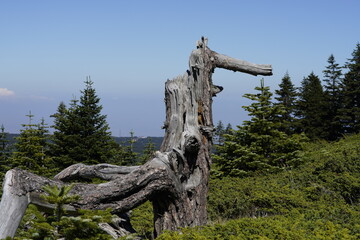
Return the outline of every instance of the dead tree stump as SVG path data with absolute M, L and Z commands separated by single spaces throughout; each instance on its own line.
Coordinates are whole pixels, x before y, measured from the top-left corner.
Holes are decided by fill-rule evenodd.
M 153 159 L 141 166 L 133 167 L 125 167 L 103 164 L 92 166 L 77 164 L 69 167 L 57 175 L 54 180 L 41 177 L 19 169 L 13 169 L 7 172 L 3 187 L 4 191 L 0 206 L 0 238 L 14 235 L 28 204 L 45 205 L 39 199 L 38 195 L 42 193 L 42 187 L 51 183 L 60 186 L 73 179 L 98 177 L 109 181 L 101 184 L 76 184 L 70 193 L 82 196 L 80 200 L 67 208 L 72 209 L 105 209 L 110 207 L 114 213 L 121 213 L 129 210 L 141 204 L 147 200 L 151 200 L 154 208 L 155 237 L 165 230 L 176 230 L 181 227 L 204 225 L 207 220 L 206 202 L 211 161 L 212 134 L 214 130 L 212 115 L 212 98 L 222 91 L 222 87 L 212 84 L 212 74 L 215 68 L 223 68 L 255 75 L 272 75 L 271 65 L 259 65 L 232 58 L 212 51 L 207 46 L 207 39 L 203 37 L 197 43 L 197 48 L 191 52 L 189 63 L 189 70 L 184 74 L 166 82 L 165 86 L 166 120 L 164 124 L 165 134 L 161 148 Z

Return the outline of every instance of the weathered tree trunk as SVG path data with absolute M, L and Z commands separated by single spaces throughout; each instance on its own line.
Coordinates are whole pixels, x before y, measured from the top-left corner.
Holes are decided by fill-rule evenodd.
M 94 166 L 89 166 L 78 164 L 69 167 L 57 175 L 53 181 L 19 169 L 12 169 L 7 173 L 4 184 L 4 192 L 0 207 L 0 238 L 14 235 L 20 221 L 28 203 L 40 204 L 37 195 L 41 193 L 43 185 L 52 184 L 62 185 L 73 179 L 99 177 L 110 181 L 100 184 L 76 184 L 70 193 L 81 195 L 81 200 L 71 205 L 74 209 L 101 209 L 112 208 L 114 213 L 121 213 L 129 210 L 148 200 L 152 201 L 154 209 L 155 237 L 164 230 L 176 230 L 180 227 L 204 225 L 207 219 L 206 204 L 211 161 L 212 133 L 214 129 L 212 117 L 212 97 L 221 91 L 222 87 L 212 85 L 212 73 L 216 67 L 248 73 L 254 75 L 272 75 L 271 65 L 258 65 L 235 59 L 222 55 L 210 50 L 207 46 L 207 39 L 203 38 L 197 44 L 197 49 L 191 53 L 189 64 L 189 70 L 183 75 L 165 83 L 166 120 L 164 125 L 165 135 L 161 148 L 153 159 L 142 166 L 136 167 L 123 167 L 106 164 L 101 164 Z
M 26 194 L 18 194 L 15 192 L 11 191 L 12 185 L 12 181 L 16 181 L 13 175 L 13 171 L 8 171 L 5 176 L 5 180 L 3 184 L 3 192 L 2 199 L 0 203 L 0 240 L 8 236 L 13 236 L 25 212 L 29 202 Z

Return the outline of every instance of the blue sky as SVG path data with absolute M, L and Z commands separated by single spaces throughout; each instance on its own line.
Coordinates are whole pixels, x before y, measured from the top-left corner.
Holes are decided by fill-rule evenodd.
M 265 78 L 265 82 L 272 90 L 276 89 L 287 70 L 295 86 L 299 86 L 302 79 L 313 72 L 321 78 L 329 56 L 333 54 L 340 65 L 345 63 L 360 40 L 360 0 L 314 0 L 292 1 L 288 0 L 220 1 L 167 1 L 75 0 L 50 1 L 31 0 L 0 0 L 0 122 L 7 132 L 17 133 L 28 120 L 25 116 L 30 111 L 35 115 L 34 122 L 39 122 L 42 117 L 51 125 L 51 114 L 55 113 L 61 100 L 68 104 L 71 99 L 79 97 L 87 75 L 91 77 L 114 136 L 127 136 L 132 129 L 139 136 L 163 136 L 162 125 L 165 119 L 164 94 L 164 81 L 184 73 L 188 67 L 188 56 L 195 47 L 195 42 L 203 35 L 209 38 L 209 46 L 212 50 L 234 57 L 256 63 L 273 65 L 273 76 Z M 237 126 L 247 117 L 241 107 L 250 103 L 241 95 L 252 92 L 259 83 L 260 77 L 217 69 L 213 77 L 214 83 L 225 88 L 214 100 L 214 122 L 222 121 Z

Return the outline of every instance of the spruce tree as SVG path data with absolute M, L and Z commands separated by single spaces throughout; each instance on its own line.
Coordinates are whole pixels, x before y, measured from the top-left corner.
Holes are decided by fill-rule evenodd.
M 223 122 L 220 120 L 215 128 L 214 137 L 213 135 L 214 144 L 217 145 L 222 145 L 224 142 L 224 135 L 226 134 L 230 134 L 232 130 L 232 127 L 230 123 L 227 124 L 226 129 L 224 126 Z
M 110 208 L 104 211 L 102 210 L 79 210 L 75 213 L 67 213 L 64 208 L 64 205 L 78 201 L 82 196 L 68 194 L 73 186 L 73 184 L 60 187 L 60 188 L 56 185 L 47 185 L 43 187 L 45 193 L 40 196 L 44 201 L 54 206 L 53 212 L 47 211 L 45 215 L 41 210 L 43 210 L 34 205 L 30 205 L 26 213 L 14 239 L 51 240 L 55 239 L 82 240 L 108 240 L 113 239 L 112 237 L 99 227 L 101 223 L 110 223 L 113 217 L 110 212 Z
M 82 91 L 82 95 L 80 98 L 80 104 L 76 111 L 80 125 L 82 128 L 80 133 L 84 138 L 85 141 L 83 141 L 84 147 L 99 148 L 89 154 L 89 160 L 93 160 L 97 161 L 101 160 L 104 153 L 102 149 L 103 146 L 98 146 L 98 144 L 103 142 L 107 143 L 111 139 L 110 136 L 109 127 L 106 121 L 106 115 L 101 114 L 102 107 L 99 103 L 100 99 L 96 96 L 95 90 L 92 86 L 93 82 L 89 79 L 87 79 L 86 83 L 86 88 Z M 104 149 L 106 152 L 106 144 Z
M 223 134 L 225 133 L 225 129 L 223 124 L 221 120 L 220 120 L 215 128 L 214 137 L 213 135 L 214 143 L 219 145 L 223 144 Z
M 325 92 L 325 103 L 326 113 L 325 117 L 324 122 L 326 122 L 325 130 L 327 134 L 326 139 L 329 140 L 335 140 L 340 138 L 342 134 L 342 126 L 340 120 L 339 111 L 342 105 L 341 91 L 341 82 L 342 74 L 341 67 L 335 62 L 335 57 L 331 54 L 328 60 L 328 66 L 326 66 L 326 70 L 323 71 L 324 75 L 325 89 L 324 94 Z
M 57 167 L 61 169 L 74 163 L 73 159 L 71 158 L 73 154 L 72 150 L 79 139 L 77 139 L 73 127 L 75 124 L 72 120 L 70 115 L 74 109 L 67 109 L 66 105 L 62 101 L 58 107 L 57 112 L 50 116 L 54 118 L 54 123 L 53 127 L 55 130 L 53 134 L 51 148 L 51 152 L 54 158 L 54 163 L 55 161 Z M 71 102 L 74 103 L 74 101 Z
M 6 130 L 5 129 L 4 125 L 1 125 L 0 130 L 1 130 L 0 135 L 0 166 L 4 166 L 5 163 L 7 158 L 9 157 L 9 140 L 7 138 L 8 133 L 4 131 Z
M 314 139 L 323 139 L 327 136 L 325 127 L 326 123 L 324 120 L 326 115 L 325 102 L 325 97 L 321 83 L 319 77 L 312 72 L 310 75 L 303 79 L 301 86 L 299 95 L 299 99 L 297 103 L 297 115 L 299 118 L 299 125 L 300 131 L 305 133 L 309 138 Z
M 277 100 L 277 104 L 281 104 L 284 108 L 284 110 L 283 114 L 280 114 L 279 117 L 283 123 L 284 129 L 282 130 L 288 134 L 293 134 L 295 130 L 296 126 L 295 113 L 295 105 L 298 93 L 297 92 L 295 87 L 294 86 L 288 73 L 286 73 L 282 79 L 278 90 L 275 90 L 275 94 L 278 96 L 274 98 Z
M 8 169 L 8 164 L 7 162 L 10 154 L 9 149 L 9 141 L 7 138 L 8 133 L 4 131 L 6 130 L 5 129 L 4 125 L 1 125 L 0 140 L 0 186 L 2 186 L 3 179 L 5 174 Z M 0 198 L 2 194 L 2 189 L 0 189 Z
M 233 129 L 231 124 L 229 123 L 228 123 L 226 128 L 225 129 L 224 134 L 231 134 L 231 133 Z
M 251 120 L 245 121 L 242 126 L 237 126 L 238 130 L 233 130 L 231 134 L 224 135 L 225 139 L 224 144 L 217 148 L 218 151 L 214 158 L 216 165 L 221 176 L 247 176 L 257 171 L 270 172 L 281 170 L 287 167 L 296 165 L 298 160 L 298 150 L 302 148 L 300 142 L 296 136 L 289 136 L 284 132 L 281 131 L 283 123 L 279 120 L 278 115 L 284 113 L 283 106 L 271 103 L 272 95 L 268 87 L 265 87 L 262 79 L 261 86 L 254 88 L 259 92 L 256 94 L 246 94 L 243 96 L 253 101 L 251 105 L 242 107 L 251 115 Z
M 121 146 L 123 150 L 122 151 L 124 154 L 121 159 L 120 159 L 123 164 L 121 165 L 126 165 L 128 166 L 135 165 L 137 161 L 137 157 L 138 155 L 134 150 L 134 145 L 136 141 L 136 140 L 133 129 L 130 132 L 130 137 L 127 144 L 123 146 Z
M 48 143 L 49 137 L 49 133 L 48 128 L 43 119 L 40 124 L 36 124 L 32 123 L 34 115 L 30 113 L 26 115 L 29 119 L 29 124 L 22 124 L 23 128 L 20 131 L 20 135 L 16 139 L 15 150 L 12 155 L 9 159 L 9 164 L 11 168 L 18 167 L 32 172 L 44 176 L 51 176 L 54 172 L 53 164 L 52 159 L 49 155 L 48 151 L 49 149 Z
M 134 145 L 137 140 L 136 139 L 134 135 L 134 133 L 131 129 L 130 133 L 130 137 L 125 141 L 119 143 L 119 144 L 114 141 L 114 147 L 111 152 L 111 157 L 108 163 L 125 166 L 133 166 L 143 162 L 145 160 L 140 157 L 140 159 L 138 159 L 138 155 L 139 154 L 134 151 Z
M 101 114 L 102 107 L 99 103 L 101 99 L 97 97 L 95 89 L 92 87 L 93 83 L 88 77 L 85 83 L 86 85 L 84 90 L 81 93 L 80 102 L 78 106 L 75 111 L 75 115 L 77 118 L 77 122 L 79 125 L 79 135 L 81 136 L 81 140 L 79 143 L 80 148 L 85 151 L 78 152 L 79 156 L 79 160 L 83 160 L 83 162 L 90 164 L 95 164 L 101 162 L 105 162 L 110 157 L 109 153 L 110 147 L 109 141 L 113 141 L 110 134 L 109 127 L 106 121 L 106 115 Z
M 106 121 L 106 115 L 101 114 L 102 108 L 100 104 L 100 98 L 96 95 L 96 91 L 93 87 L 93 83 L 88 77 L 85 83 L 85 89 L 81 91 L 80 101 L 73 99 L 68 109 L 64 103 L 60 103 L 57 111 L 58 112 L 51 116 L 54 117 L 54 136 L 52 149 L 57 165 L 61 169 L 76 163 L 95 164 L 103 162 L 110 162 L 115 150 L 116 146 L 109 130 L 109 127 Z
M 341 111 L 341 122 L 343 126 L 345 135 L 346 134 L 360 133 L 360 43 L 358 43 L 355 49 L 352 54 L 352 58 L 348 59 L 348 61 L 345 66 L 349 70 L 345 75 L 342 83 L 343 87 L 342 91 L 343 99 L 343 105 Z
M 140 155 L 140 160 L 139 164 L 141 165 L 146 163 L 149 160 L 153 158 L 156 150 L 155 146 L 151 138 L 148 138 L 148 142 L 146 144 L 144 148 L 141 157 Z

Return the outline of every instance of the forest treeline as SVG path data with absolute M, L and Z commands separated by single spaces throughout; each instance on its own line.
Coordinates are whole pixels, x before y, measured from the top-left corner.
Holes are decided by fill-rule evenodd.
M 138 136 L 132 136 L 134 137 L 128 136 L 119 137 L 115 136 L 111 136 L 115 141 L 117 143 L 123 146 L 127 146 L 131 145 L 132 142 L 133 144 L 133 151 L 139 155 L 136 156 L 140 157 L 145 149 L 149 143 L 151 141 L 154 145 L 154 149 L 156 150 L 160 149 L 161 144 L 163 139 L 163 137 Z M 9 150 L 12 149 L 14 150 L 14 146 L 16 142 L 16 139 L 21 135 L 19 134 L 10 133 L 2 132 L 4 133 L 0 133 L 0 134 L 4 134 L 7 145 Z M 1 127 L 0 130 L 1 132 Z
M 48 126 L 43 119 L 38 123 L 34 123 L 34 115 L 30 113 L 26 115 L 28 119 L 27 123 L 22 124 L 22 129 L 12 142 L 8 138 L 9 133 L 5 132 L 5 128 L 2 124 L 0 136 L 0 163 L 2 175 L 9 169 L 17 167 L 27 170 L 40 175 L 50 177 L 67 167 L 77 163 L 92 164 L 105 163 L 121 165 L 136 165 L 141 164 L 151 157 L 153 153 L 159 145 L 160 138 L 154 143 L 151 138 L 146 138 L 147 143 L 135 137 L 132 131 L 131 136 L 127 138 L 125 142 L 117 142 L 118 138 L 112 137 L 109 128 L 105 115 L 101 114 L 102 107 L 100 103 L 100 99 L 97 95 L 92 81 L 88 78 L 85 82 L 85 88 L 81 92 L 80 100 L 76 99 L 71 100 L 68 106 L 63 102 L 60 103 L 56 112 L 50 116 L 55 120 L 53 126 Z M 137 152 L 140 144 L 134 144 L 139 141 L 142 145 L 142 152 Z M 50 134 L 50 128 L 53 128 L 53 134 Z
M 54 120 L 53 126 L 48 126 L 43 119 L 38 123 L 34 123 L 34 116 L 30 112 L 27 116 L 28 122 L 22 125 L 20 132 L 13 141 L 9 141 L 9 133 L 5 132 L 5 127 L 1 125 L 0 140 L 0 183 L 2 183 L 6 171 L 13 168 L 20 168 L 42 176 L 52 177 L 67 167 L 76 163 L 93 164 L 104 163 L 120 165 L 138 165 L 143 164 L 152 157 L 154 152 L 158 149 L 161 138 L 148 138 L 144 139 L 135 137 L 133 131 L 125 142 L 117 142 L 118 138 L 112 137 L 106 120 L 106 116 L 101 113 L 102 106 L 91 81 L 89 77 L 85 82 L 85 87 L 81 92 L 80 99 L 73 99 L 67 106 L 63 101 L 59 105 L 56 112 L 51 116 Z M 72 189 L 70 185 L 60 189 L 55 186 L 44 186 L 44 200 L 56 206 L 53 213 L 43 213 L 33 205 L 29 207 L 18 230 L 15 239 L 57 239 L 61 238 L 70 239 L 111 239 L 111 236 L 107 234 L 99 227 L 99 223 L 111 223 L 114 217 L 110 213 L 110 209 L 105 211 L 97 211 L 81 210 L 74 216 L 68 216 L 62 205 L 77 201 L 81 196 L 70 196 L 66 194 Z M 99 183 L 99 179 L 94 179 L 89 182 Z M 142 145 L 141 152 L 137 152 L 139 145 Z M 53 128 L 53 134 L 50 134 L 49 128 Z M 0 197 L 2 192 L 1 188 Z
M 233 176 L 241 177 L 255 174 L 280 171 L 284 169 L 296 167 L 301 164 L 300 154 L 304 142 L 317 140 L 336 141 L 347 135 L 360 133 L 360 45 L 358 43 L 351 57 L 344 66 L 339 66 L 332 54 L 328 59 L 328 64 L 323 71 L 324 77 L 322 81 L 319 76 L 312 72 L 302 80 L 301 86 L 297 87 L 292 83 L 289 73 L 285 74 L 274 95 L 261 79 L 261 85 L 255 88 L 257 93 L 243 95 L 252 101 L 251 105 L 242 107 L 248 112 L 250 119 L 245 121 L 234 130 L 229 126 L 224 128 L 223 123 L 219 122 L 216 128 L 216 153 L 213 158 L 216 167 L 214 173 L 218 176 Z
M 352 56 L 344 66 L 339 66 L 332 54 L 328 59 L 328 64 L 323 71 L 324 75 L 323 79 L 312 72 L 302 80 L 301 86 L 296 87 L 292 82 L 290 74 L 286 72 L 279 85 L 279 89 L 272 93 L 262 79 L 255 92 L 243 95 L 251 101 L 251 105 L 242 107 L 248 112 L 250 119 L 243 122 L 234 128 L 218 123 L 214 135 L 214 149 L 208 205 L 209 219 L 213 223 L 208 226 L 194 229 L 183 229 L 181 234 L 169 232 L 159 237 L 165 239 L 226 239 L 230 236 L 238 236 L 234 239 L 303 239 L 355 239 L 360 236 L 360 226 L 358 210 L 360 186 L 359 165 L 360 99 L 360 44 L 357 44 Z M 2 126 L 0 136 L 0 181 L 8 169 L 18 167 L 43 176 L 52 177 L 61 170 L 75 163 L 93 164 L 106 163 L 121 165 L 143 164 L 150 158 L 155 150 L 154 142 L 148 142 L 141 155 L 134 151 L 134 138 L 129 138 L 128 144 L 119 144 L 111 137 L 105 114 L 101 114 L 102 106 L 93 86 L 93 82 L 88 78 L 79 100 L 74 99 L 67 104 L 61 102 L 53 116 L 53 134 L 49 134 L 49 127 L 43 120 L 34 124 L 32 113 L 27 114 L 28 123 L 24 124 L 13 147 L 9 143 L 4 125 Z M 109 212 L 83 212 L 77 220 L 67 217 L 65 213 L 54 212 L 52 217 L 42 214 L 35 207 L 31 207 L 26 215 L 17 235 L 18 239 L 55 239 L 66 235 L 66 239 L 90 239 L 91 232 L 80 232 L 81 228 L 93 228 L 99 238 L 92 239 L 107 239 L 95 225 L 100 221 L 110 221 Z M 135 229 L 143 236 L 151 238 L 152 227 L 151 220 L 151 205 L 147 203 L 133 211 L 132 219 Z M 47 188 L 46 192 L 55 199 L 67 199 L 66 190 Z

